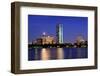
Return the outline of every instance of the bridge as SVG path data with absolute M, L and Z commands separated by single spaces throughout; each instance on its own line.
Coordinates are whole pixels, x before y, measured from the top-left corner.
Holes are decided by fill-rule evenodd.
M 54 47 L 55 48 L 60 47 L 58 48 L 67 47 L 72 47 L 72 45 L 66 44 L 29 44 L 28 47 L 31 48 L 31 47 L 36 48 L 34 47 L 41 48 L 53 48 Z
M 74 45 L 67 43 L 65 44 L 28 44 L 28 47 L 31 48 L 62 48 L 66 47 L 66 48 L 79 47 L 88 47 L 86 45 L 82 46 L 84 45 Z

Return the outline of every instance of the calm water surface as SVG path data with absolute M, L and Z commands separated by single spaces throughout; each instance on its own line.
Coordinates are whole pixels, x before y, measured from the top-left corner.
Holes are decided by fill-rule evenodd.
M 88 56 L 88 49 L 86 48 L 29 48 L 28 51 L 28 59 L 29 61 L 34 60 L 48 60 L 61 59 L 72 59 L 83 58 L 87 58 Z

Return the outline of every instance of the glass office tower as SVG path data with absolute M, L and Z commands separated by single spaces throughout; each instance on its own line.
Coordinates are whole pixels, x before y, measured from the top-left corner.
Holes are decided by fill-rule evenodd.
M 57 43 L 61 44 L 62 42 L 63 44 L 63 25 L 62 24 L 58 24 L 56 27 L 57 37 Z

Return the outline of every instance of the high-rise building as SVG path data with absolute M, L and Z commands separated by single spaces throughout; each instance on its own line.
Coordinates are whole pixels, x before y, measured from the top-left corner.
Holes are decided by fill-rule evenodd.
M 63 43 L 63 25 L 62 24 L 58 24 L 56 27 L 57 39 L 57 43 Z

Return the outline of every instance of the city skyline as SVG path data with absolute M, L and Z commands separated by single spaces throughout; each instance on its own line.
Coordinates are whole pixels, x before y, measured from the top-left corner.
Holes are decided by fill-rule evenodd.
M 56 25 L 60 23 L 61 24 L 63 24 L 63 30 L 64 28 L 63 35 L 64 33 L 63 39 L 64 37 L 64 43 L 71 42 L 69 43 L 74 43 L 76 39 L 76 37 L 82 35 L 80 36 L 84 37 L 85 40 L 87 40 L 88 24 L 88 18 L 86 17 L 80 17 L 64 16 L 52 16 L 36 15 L 28 15 L 28 42 L 31 42 L 42 35 L 43 31 L 44 32 L 48 35 L 56 37 Z

